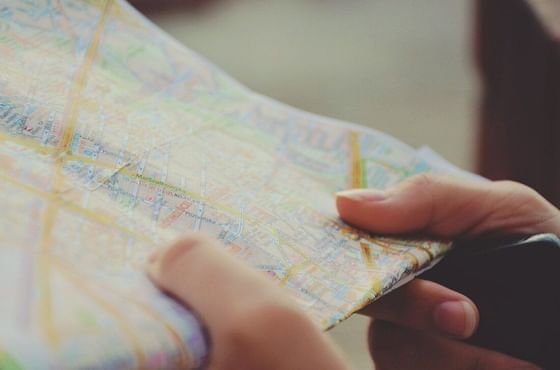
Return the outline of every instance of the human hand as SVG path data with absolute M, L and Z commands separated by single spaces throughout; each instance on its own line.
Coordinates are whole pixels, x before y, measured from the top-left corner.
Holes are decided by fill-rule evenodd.
M 437 237 L 460 239 L 481 239 L 549 232 L 560 234 L 560 212 L 534 191 L 520 184 L 509 182 L 468 183 L 422 175 L 413 178 L 385 192 L 367 189 L 344 192 L 337 197 L 337 204 L 341 217 L 352 225 L 369 231 L 386 234 L 421 233 Z M 363 313 L 376 318 L 375 325 L 370 328 L 370 349 L 378 369 L 532 369 L 536 366 L 508 356 L 469 345 L 457 340 L 468 337 L 475 332 L 478 321 L 478 313 L 475 305 L 466 297 L 437 284 L 417 279 L 368 306 Z
M 194 309 L 207 326 L 211 344 L 209 370 L 260 370 L 264 369 L 283 370 L 311 369 L 342 370 L 348 369 L 336 347 L 303 313 L 298 310 L 284 291 L 256 271 L 245 266 L 226 253 L 218 241 L 199 235 L 191 235 L 158 252 L 149 259 L 148 275 L 158 287 Z

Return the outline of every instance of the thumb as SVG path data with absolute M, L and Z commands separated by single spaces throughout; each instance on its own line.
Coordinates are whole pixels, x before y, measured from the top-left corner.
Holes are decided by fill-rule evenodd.
M 372 232 L 395 233 L 422 232 L 441 237 L 451 237 L 455 236 L 474 237 L 490 233 L 499 235 L 510 234 L 527 234 L 541 232 L 560 233 L 560 212 L 535 191 L 521 184 L 509 181 L 491 182 L 471 182 L 443 177 L 435 177 L 428 175 L 417 175 L 386 191 L 370 189 L 358 189 L 346 191 L 337 194 L 337 208 L 342 219 L 355 226 Z
M 248 267 L 229 255 L 218 241 L 198 234 L 191 234 L 151 256 L 147 268 L 149 276 L 156 286 L 196 311 L 208 332 L 212 349 L 210 356 L 210 368 L 215 370 L 236 369 L 252 370 L 265 368 L 286 369 L 295 369 L 297 363 L 301 368 L 312 369 L 341 370 L 346 368 L 337 348 L 295 305 L 286 292 L 255 270 Z

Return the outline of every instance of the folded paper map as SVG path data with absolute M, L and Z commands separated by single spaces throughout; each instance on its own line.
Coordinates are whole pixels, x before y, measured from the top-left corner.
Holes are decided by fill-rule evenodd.
M 155 289 L 141 271 L 150 252 L 188 231 L 200 231 L 220 239 L 229 252 L 283 285 L 297 302 L 321 328 L 328 329 L 427 266 L 448 250 L 450 244 L 428 241 L 401 240 L 372 236 L 341 223 L 334 207 L 334 192 L 353 187 L 385 188 L 417 173 L 439 170 L 415 150 L 381 133 L 306 113 L 267 99 L 250 91 L 152 25 L 123 0 L 3 1 L 0 7 L 0 369 L 168 369 L 201 367 L 208 351 L 199 325 L 190 312 Z

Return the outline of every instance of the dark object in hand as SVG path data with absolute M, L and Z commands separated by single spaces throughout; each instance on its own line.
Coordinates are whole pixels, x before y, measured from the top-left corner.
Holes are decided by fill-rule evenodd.
M 469 338 L 466 342 L 532 362 L 546 369 L 560 369 L 560 239 L 552 234 L 539 234 L 524 240 L 504 245 L 458 245 L 451 253 L 432 269 L 423 274 L 422 278 L 436 282 L 464 294 L 475 302 L 480 312 L 480 326 L 474 336 Z

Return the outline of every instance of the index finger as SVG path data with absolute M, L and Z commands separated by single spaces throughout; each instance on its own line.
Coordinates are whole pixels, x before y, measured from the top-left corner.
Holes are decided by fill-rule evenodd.
M 499 235 L 526 234 L 549 232 L 560 234 L 560 212 L 535 191 L 521 184 L 508 181 L 492 182 L 473 182 L 427 175 L 417 175 L 386 191 L 380 191 L 373 189 L 357 189 L 339 193 L 337 197 L 337 208 L 342 219 L 355 226 L 369 231 L 389 234 L 419 232 L 441 237 L 475 237 L 490 233 Z

